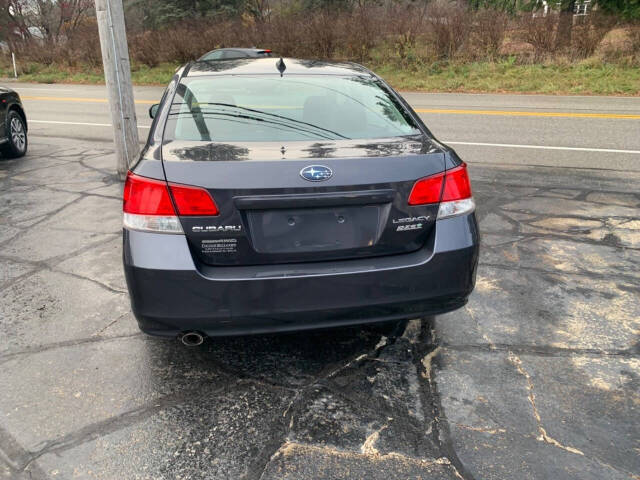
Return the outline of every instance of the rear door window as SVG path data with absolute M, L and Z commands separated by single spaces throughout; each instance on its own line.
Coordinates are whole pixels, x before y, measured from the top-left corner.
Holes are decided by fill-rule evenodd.
M 221 58 L 224 59 L 232 59 L 245 58 L 249 55 L 241 51 L 235 50 L 225 50 Z
M 209 53 L 202 57 L 202 60 L 218 60 L 223 58 L 224 51 L 218 50 Z

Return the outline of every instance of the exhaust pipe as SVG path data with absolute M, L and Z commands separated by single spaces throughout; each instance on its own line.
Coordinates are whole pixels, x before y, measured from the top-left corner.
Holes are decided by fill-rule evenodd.
M 189 331 L 183 333 L 178 339 L 186 346 L 191 347 L 201 345 L 203 342 L 205 337 L 198 332 L 194 331 Z

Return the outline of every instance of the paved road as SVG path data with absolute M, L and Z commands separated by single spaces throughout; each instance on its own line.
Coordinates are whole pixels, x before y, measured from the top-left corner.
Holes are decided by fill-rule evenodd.
M 112 144 L 35 136 L 25 159 L 0 160 L 0 476 L 13 480 L 95 479 L 382 480 L 638 480 L 640 473 L 638 446 L 640 363 L 638 336 L 640 329 L 640 223 L 638 219 L 640 173 L 477 164 L 470 165 L 483 240 L 476 288 L 466 308 L 438 317 L 402 322 L 382 331 L 369 327 L 279 335 L 214 339 L 190 350 L 173 340 L 152 339 L 140 334 L 131 313 L 121 266 L 121 186 L 112 173 L 114 162 Z
M 492 164 L 562 166 L 640 171 L 640 97 L 578 97 L 511 95 L 440 94 L 405 93 L 405 97 L 420 114 L 437 137 L 451 145 L 470 163 Z M 37 136 L 94 140 L 111 140 L 110 118 L 104 86 L 27 84 L 13 83 L 9 85 L 22 95 L 31 124 L 32 134 Z M 150 120 L 147 113 L 148 107 L 160 99 L 163 89 L 159 87 L 135 87 L 135 94 L 141 140 L 147 137 Z

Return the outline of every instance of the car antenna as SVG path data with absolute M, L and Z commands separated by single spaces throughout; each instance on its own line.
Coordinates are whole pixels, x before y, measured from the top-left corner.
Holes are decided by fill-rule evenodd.
M 286 70 L 286 66 L 284 62 L 282 56 L 276 64 L 276 66 L 281 76 L 282 77 L 285 70 Z

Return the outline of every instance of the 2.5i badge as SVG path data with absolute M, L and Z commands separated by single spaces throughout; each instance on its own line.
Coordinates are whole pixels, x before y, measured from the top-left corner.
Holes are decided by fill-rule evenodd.
M 425 222 L 427 222 L 430 218 L 430 216 L 419 216 L 415 217 L 410 217 L 395 219 L 391 220 L 393 224 L 398 224 L 396 231 L 410 231 L 419 230 L 423 228 Z
M 405 231 L 418 230 L 423 228 L 423 224 L 421 223 L 415 223 L 417 224 L 413 224 L 401 225 L 397 227 L 396 231 Z

